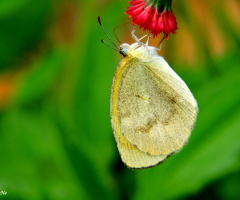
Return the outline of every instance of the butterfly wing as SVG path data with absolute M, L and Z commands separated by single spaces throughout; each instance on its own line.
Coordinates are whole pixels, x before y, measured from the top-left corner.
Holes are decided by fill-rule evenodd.
M 112 124 L 115 136 L 122 159 L 124 160 L 123 155 L 125 146 L 131 145 L 137 149 L 139 154 L 144 154 L 146 158 L 158 156 L 159 161 L 154 162 L 159 163 L 169 155 L 181 149 L 188 140 L 195 122 L 197 113 L 197 103 L 189 89 L 179 76 L 174 72 L 162 57 L 155 57 L 147 62 L 141 62 L 136 58 L 124 58 L 120 64 L 114 78 L 112 89 L 112 109 L 111 107 Z M 125 156 L 132 157 L 131 153 Z M 124 142 L 120 142 L 119 136 Z M 130 152 L 132 148 L 128 148 Z

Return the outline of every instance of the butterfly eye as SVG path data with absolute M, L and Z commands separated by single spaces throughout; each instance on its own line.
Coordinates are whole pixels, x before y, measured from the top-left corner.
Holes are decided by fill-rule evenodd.
M 125 46 L 124 47 L 120 47 L 120 49 L 119 49 L 121 54 L 124 56 L 127 56 L 129 52 L 129 48 Z

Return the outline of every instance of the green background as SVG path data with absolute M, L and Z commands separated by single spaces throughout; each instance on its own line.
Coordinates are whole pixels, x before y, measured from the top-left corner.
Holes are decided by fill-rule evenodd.
M 124 12 L 129 5 L 128 1 L 116 0 L 112 1 L 108 0 L 53 1 L 47 0 L 0 0 L 0 191 L 6 191 L 7 195 L 1 195 L 0 199 L 37 199 L 127 199 L 144 200 L 187 199 L 240 199 L 240 62 L 239 1 L 235 0 L 210 1 L 204 0 L 173 1 L 173 10 L 177 19 L 179 29 L 176 35 L 170 35 L 169 40 L 164 41 L 162 49 L 159 53 L 164 56 L 170 65 L 188 85 L 198 102 L 199 110 L 196 126 L 188 143 L 181 152 L 171 157 L 164 163 L 151 169 L 133 171 L 124 166 L 120 159 L 110 123 L 110 94 L 112 79 L 121 55 L 99 42 L 102 38 L 109 43 L 97 21 L 97 16 L 100 15 L 110 37 L 114 39 L 112 31 L 116 26 L 129 22 Z M 130 24 L 117 28 L 116 33 L 121 41 L 133 43 L 130 33 L 132 28 Z M 154 46 L 160 39 L 156 39 L 150 43 Z M 138 37 L 143 34 L 138 32 Z

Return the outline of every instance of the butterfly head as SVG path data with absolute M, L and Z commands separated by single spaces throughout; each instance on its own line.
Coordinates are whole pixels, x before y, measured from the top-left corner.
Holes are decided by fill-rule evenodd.
M 149 46 L 141 42 L 137 42 L 130 45 L 126 43 L 121 44 L 119 48 L 119 52 L 125 57 L 127 56 L 139 58 L 140 60 L 144 61 L 156 56 L 159 56 L 157 52 L 159 50 L 155 47 L 151 46 Z
M 124 43 L 120 45 L 119 49 L 120 55 L 121 53 L 124 57 L 129 55 L 130 45 L 126 43 Z

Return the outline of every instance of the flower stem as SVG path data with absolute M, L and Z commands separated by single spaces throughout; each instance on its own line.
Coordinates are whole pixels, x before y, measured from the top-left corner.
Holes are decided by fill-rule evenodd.
M 171 9 L 172 5 L 172 0 L 151 0 L 148 2 L 152 4 L 152 5 L 157 7 L 157 10 L 162 11 L 165 9 L 168 11 L 170 11 L 168 10 L 172 11 Z

